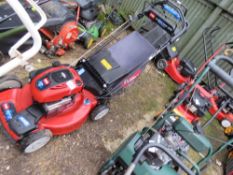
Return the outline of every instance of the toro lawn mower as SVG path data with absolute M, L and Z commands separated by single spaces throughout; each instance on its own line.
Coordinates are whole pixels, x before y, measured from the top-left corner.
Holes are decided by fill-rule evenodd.
M 22 148 L 24 152 L 29 153 L 38 150 L 48 142 L 53 135 L 59 135 L 69 133 L 80 127 L 86 120 L 89 115 L 94 120 L 98 120 L 104 117 L 109 111 L 107 104 L 111 98 L 125 88 L 132 84 L 137 77 L 141 74 L 147 63 L 169 43 L 186 31 L 184 26 L 183 30 L 174 30 L 175 33 L 167 33 L 166 24 L 169 24 L 155 8 L 159 6 L 177 10 L 182 22 L 185 23 L 182 13 L 177 5 L 169 1 L 163 1 L 147 7 L 143 15 L 150 16 L 155 14 L 160 20 L 156 20 L 154 16 L 152 21 L 159 22 L 162 27 L 156 29 L 163 32 L 163 36 L 169 37 L 166 41 L 158 39 L 153 45 L 143 36 L 137 32 L 132 33 L 109 48 L 102 48 L 87 59 L 81 59 L 74 68 L 69 66 L 56 64 L 50 67 L 31 72 L 30 75 L 30 82 L 23 86 L 15 77 L 10 77 L 6 76 L 1 79 L 0 90 L 0 103 L 1 107 L 0 116 L 0 120 L 6 133 Z M 19 104 L 19 100 L 24 101 Z M 157 45 L 156 49 L 154 45 Z
M 174 104 L 170 104 L 166 110 L 160 114 L 153 126 L 144 128 L 141 132 L 137 132 L 133 134 L 125 141 L 102 167 L 99 172 L 100 175 L 140 175 L 144 174 L 151 175 L 163 175 L 167 174 L 172 175 L 184 174 L 193 175 L 199 175 L 201 171 L 209 162 L 214 156 L 233 143 L 233 139 L 220 145 L 215 151 L 211 143 L 203 134 L 204 132 L 198 123 L 194 125 L 187 121 L 184 117 L 169 111 L 173 110 Z M 219 75 L 220 78 L 226 80 L 228 84 L 233 85 L 233 79 L 220 68 L 215 63 L 221 60 L 229 62 L 233 65 L 233 59 L 222 56 L 220 56 L 210 63 L 197 82 L 201 81 L 202 77 L 210 69 Z M 199 154 L 202 154 L 200 160 L 193 160 L 191 156 L 189 156 L 189 149 Z M 186 98 L 182 98 L 176 105 L 183 102 Z

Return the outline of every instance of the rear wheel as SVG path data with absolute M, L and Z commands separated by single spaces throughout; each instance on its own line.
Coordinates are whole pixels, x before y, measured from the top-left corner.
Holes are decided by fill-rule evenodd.
M 34 133 L 31 133 L 28 137 L 24 138 L 20 144 L 21 144 L 21 149 L 22 147 L 23 152 L 27 154 L 32 153 L 40 149 L 46 145 L 50 140 L 52 137 L 52 132 L 50 130 L 46 129 L 47 130 L 42 130 L 38 132 Z
M 12 75 L 7 75 L 0 78 L 0 91 L 1 91 L 14 88 L 20 88 L 22 87 L 22 83 L 16 76 Z
M 92 112 L 90 116 L 93 121 L 96 121 L 101 119 L 107 115 L 110 109 L 109 108 L 107 105 L 98 105 Z
M 156 68 L 160 71 L 162 71 L 167 67 L 167 63 L 166 59 L 161 58 L 163 59 L 159 58 L 161 59 L 155 60 L 155 64 Z

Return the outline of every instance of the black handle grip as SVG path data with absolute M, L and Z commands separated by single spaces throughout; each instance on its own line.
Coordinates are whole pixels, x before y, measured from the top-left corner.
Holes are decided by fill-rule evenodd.
M 158 17 L 165 23 L 170 27 L 172 28 L 172 24 L 161 15 L 160 12 L 156 11 L 155 6 L 159 6 L 164 7 L 162 6 L 167 5 L 174 9 L 179 15 L 180 17 L 180 21 L 182 25 L 181 24 L 182 29 L 175 34 L 171 39 L 171 43 L 172 43 L 178 39 L 182 34 L 186 32 L 189 27 L 189 23 L 188 22 L 185 18 L 186 9 L 185 11 L 181 9 L 182 7 L 181 5 L 174 2 L 170 0 L 164 0 L 162 1 L 156 2 L 152 5 L 149 7 L 144 9 L 144 14 L 148 13 L 148 11 L 153 10 L 151 11 L 155 12 Z

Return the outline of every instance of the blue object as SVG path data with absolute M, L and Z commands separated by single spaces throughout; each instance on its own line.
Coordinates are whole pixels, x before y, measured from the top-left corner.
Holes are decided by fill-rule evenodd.
M 7 121 L 10 121 L 13 117 L 14 113 L 12 109 L 8 109 L 4 111 L 4 114 Z
M 85 105 L 88 105 L 92 102 L 88 99 L 85 99 L 84 102 Z
M 39 80 L 37 83 L 37 85 L 38 89 L 43 90 L 45 87 L 45 85 L 42 80 Z
M 30 122 L 25 118 L 22 116 L 17 116 L 17 120 L 20 122 L 26 127 L 30 126 Z
M 80 76 L 84 73 L 85 73 L 85 69 L 83 68 L 82 68 L 78 70 L 77 71 Z
M 161 19 L 157 19 L 158 24 L 160 24 L 163 28 L 167 28 L 167 26 Z
M 179 12 L 178 12 L 174 9 L 168 5 L 163 5 L 163 9 L 167 12 L 173 16 L 178 20 L 180 21 L 181 20 L 181 16 L 180 16 Z

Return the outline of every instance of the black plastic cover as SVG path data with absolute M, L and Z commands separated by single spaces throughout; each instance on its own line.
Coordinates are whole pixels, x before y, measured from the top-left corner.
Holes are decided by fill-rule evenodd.
M 36 124 L 43 115 L 44 114 L 42 110 L 36 105 L 34 105 L 23 111 L 17 114 L 9 121 L 9 125 L 12 130 L 18 135 L 23 135 L 37 128 Z
M 129 35 L 115 44 L 111 47 L 107 49 L 103 50 L 96 54 L 91 57 L 88 61 L 93 68 L 97 71 L 104 81 L 108 84 L 110 84 L 116 81 L 120 78 L 124 76 L 129 73 L 137 67 L 150 61 L 150 57 L 156 52 L 156 50 L 151 43 L 146 40 L 142 35 L 137 32 L 134 32 Z

